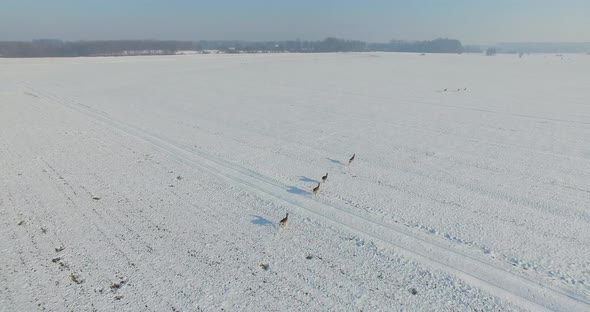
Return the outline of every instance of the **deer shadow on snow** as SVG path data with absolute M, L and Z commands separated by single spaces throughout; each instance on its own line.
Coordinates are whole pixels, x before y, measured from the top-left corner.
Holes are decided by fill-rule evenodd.
M 319 181 L 309 178 L 305 176 L 299 176 L 300 179 L 299 180 L 303 182 L 310 183 L 318 183 Z
M 342 163 L 342 161 L 330 158 L 325 158 L 329 161 L 334 164 L 343 165 L 345 165 L 343 161 Z
M 253 223 L 253 224 L 261 226 L 273 226 L 274 224 L 274 222 L 257 215 L 251 215 L 254 219 L 250 221 Z
M 294 194 L 300 195 L 304 195 L 309 194 L 309 192 L 300 188 L 294 186 L 290 186 L 287 190 L 287 192 Z

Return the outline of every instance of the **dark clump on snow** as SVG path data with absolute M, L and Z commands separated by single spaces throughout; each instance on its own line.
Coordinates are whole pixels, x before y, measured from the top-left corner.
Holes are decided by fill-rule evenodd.
M 419 292 L 414 288 L 409 288 L 408 291 L 413 295 L 415 295 Z
M 72 273 L 71 272 L 70 277 L 69 275 L 71 281 L 77 284 L 81 284 L 83 282 L 79 277 Z
M 126 282 L 126 280 L 122 280 L 119 282 L 111 284 L 111 286 L 110 287 L 111 291 L 115 291 L 121 288 Z

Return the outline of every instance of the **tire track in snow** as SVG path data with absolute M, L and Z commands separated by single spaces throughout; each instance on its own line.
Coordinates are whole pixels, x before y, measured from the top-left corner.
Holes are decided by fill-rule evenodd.
M 427 236 L 409 231 L 403 227 L 384 223 L 351 211 L 343 205 L 331 204 L 319 201 L 310 196 L 288 193 L 289 187 L 255 172 L 227 162 L 197 150 L 190 150 L 161 138 L 146 131 L 115 119 L 101 111 L 75 101 L 63 98 L 48 92 L 37 89 L 24 81 L 22 84 L 28 91 L 56 104 L 65 106 L 112 128 L 155 147 L 176 160 L 189 166 L 207 171 L 216 175 L 231 184 L 241 186 L 268 200 L 273 201 L 294 209 L 318 216 L 327 223 L 345 228 L 366 237 L 371 238 L 404 251 L 420 261 L 430 266 L 453 274 L 467 282 L 492 294 L 531 310 L 577 311 L 590 309 L 590 299 L 570 292 L 545 285 L 538 280 L 516 275 L 503 268 L 471 255 L 459 252 L 439 242 L 429 240 Z

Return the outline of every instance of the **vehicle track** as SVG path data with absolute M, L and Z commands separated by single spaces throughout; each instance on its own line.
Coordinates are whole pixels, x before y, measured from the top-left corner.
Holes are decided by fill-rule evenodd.
M 527 309 L 534 310 L 575 311 L 590 310 L 590 299 L 564 290 L 545 285 L 538 280 L 516 275 L 506 269 L 470 254 L 460 252 L 442 242 L 432 241 L 429 237 L 400 226 L 384 223 L 372 218 L 350 211 L 348 207 L 334 203 L 320 202 L 310 195 L 293 194 L 288 192 L 289 187 L 279 182 L 242 167 L 232 164 L 201 151 L 186 148 L 138 128 L 118 120 L 101 111 L 78 102 L 58 96 L 52 93 L 38 89 L 28 83 L 22 82 L 27 91 L 55 104 L 62 105 L 134 138 L 151 145 L 176 160 L 191 167 L 204 170 L 212 173 L 233 185 L 239 185 L 261 197 L 308 214 L 318 216 L 327 223 L 344 228 L 401 250 L 427 265 L 455 275 L 459 278 L 498 297 L 503 298 Z

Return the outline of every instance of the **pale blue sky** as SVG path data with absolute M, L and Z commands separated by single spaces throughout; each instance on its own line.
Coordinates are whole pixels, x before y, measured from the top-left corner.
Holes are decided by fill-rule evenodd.
M 226 0 L 193 1 L 182 0 L 0 0 L 0 40 L 28 40 L 38 38 L 52 38 L 70 40 L 115 39 L 167 39 L 190 40 L 213 39 L 270 40 L 293 39 L 297 38 L 315 40 L 329 36 L 370 41 L 387 41 L 391 39 L 415 39 L 419 40 L 446 37 L 459 39 L 466 43 L 492 43 L 510 41 L 532 41 L 575 42 L 590 41 L 590 0 L 410 0 L 404 1 L 388 0 L 254 0 L 248 1 Z

